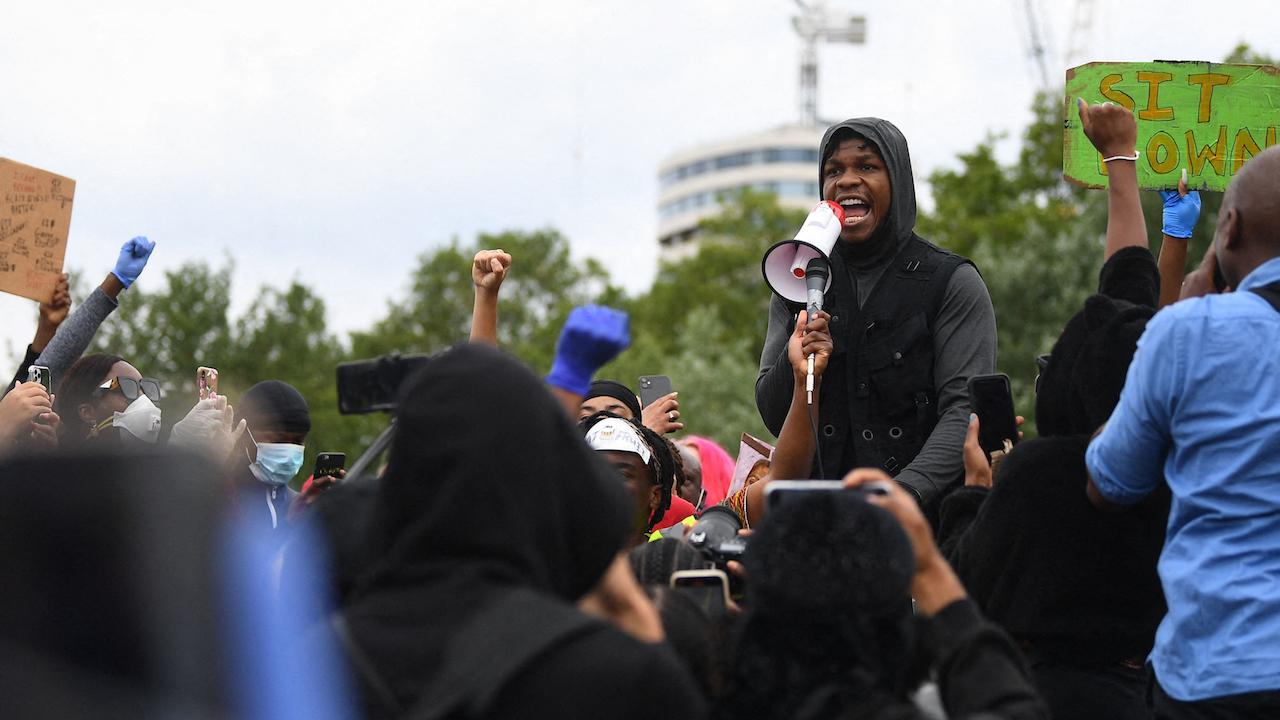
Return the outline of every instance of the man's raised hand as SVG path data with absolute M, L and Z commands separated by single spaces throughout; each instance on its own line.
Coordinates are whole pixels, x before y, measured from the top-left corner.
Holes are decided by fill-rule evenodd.
M 500 249 L 494 250 L 482 250 L 475 255 L 473 262 L 472 273 L 473 281 L 477 289 L 492 293 L 497 293 L 512 263 L 512 256 Z
M 1106 158 L 1120 156 L 1131 157 L 1136 153 L 1137 127 L 1133 113 L 1126 108 L 1109 102 L 1090 106 L 1083 98 L 1078 98 L 1077 103 L 1083 131 L 1095 148 Z

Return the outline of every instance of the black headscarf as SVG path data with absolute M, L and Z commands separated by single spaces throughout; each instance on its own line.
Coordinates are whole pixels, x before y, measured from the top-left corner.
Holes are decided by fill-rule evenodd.
M 408 380 L 401 393 L 396 429 L 374 514 L 375 543 L 388 551 L 382 575 L 395 576 L 462 569 L 498 583 L 532 588 L 566 600 L 575 600 L 594 586 L 629 534 L 630 505 L 619 477 L 590 450 L 560 404 L 528 368 L 498 350 L 466 344 L 440 356 Z M 465 598 L 454 598 L 456 605 L 465 606 Z
M 429 684 L 451 668 L 448 651 L 471 620 L 516 591 L 529 593 L 560 614 L 578 613 L 570 603 L 594 587 L 629 536 L 632 505 L 621 479 L 586 444 L 565 410 L 526 366 L 496 349 L 481 345 L 464 345 L 435 357 L 402 386 L 388 464 L 369 512 L 369 558 L 377 558 L 356 582 L 343 611 L 352 635 L 400 703 L 410 707 Z
M 642 411 L 637 395 L 622 383 L 611 380 L 597 380 L 592 382 L 584 400 L 602 396 L 617 399 L 630 409 L 635 420 L 641 419 Z
M 858 268 L 872 267 L 894 255 L 913 234 L 917 213 L 914 181 L 906 138 L 896 126 L 885 120 L 867 117 L 847 120 L 828 128 L 821 141 L 818 180 L 820 199 L 828 199 L 822 195 L 825 178 L 823 170 L 825 164 L 840 142 L 855 135 L 865 138 L 873 143 L 885 162 L 891 185 L 891 205 L 888 216 L 870 239 L 855 245 L 838 241 L 836 247 L 850 266 Z
M 1098 294 L 1087 298 L 1083 309 L 1070 319 L 1052 350 L 1049 362 L 1042 373 L 1036 400 L 1037 426 L 1041 436 L 1090 435 L 1107 420 L 1117 404 L 1138 342 L 1155 310 L 1150 307 Z

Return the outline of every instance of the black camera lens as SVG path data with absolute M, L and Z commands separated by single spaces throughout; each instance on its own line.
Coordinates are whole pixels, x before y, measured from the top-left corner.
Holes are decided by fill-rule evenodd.
M 688 541 L 694 546 L 700 548 L 717 548 L 727 542 L 736 541 L 737 532 L 743 528 L 740 519 L 734 511 L 724 506 L 717 505 L 705 510 L 691 530 L 688 536 Z

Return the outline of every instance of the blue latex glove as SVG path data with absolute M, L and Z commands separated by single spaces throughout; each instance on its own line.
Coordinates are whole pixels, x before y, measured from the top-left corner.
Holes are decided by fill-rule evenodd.
M 146 237 L 134 237 L 125 243 L 121 248 L 117 262 L 112 272 L 125 288 L 129 288 L 142 272 L 155 246 L 154 242 L 149 241 Z
M 1160 190 L 1163 201 L 1163 233 L 1169 237 L 1180 238 L 1191 238 L 1201 210 L 1201 199 L 1197 191 L 1191 191 L 1185 196 L 1181 196 L 1177 190 Z
M 579 395 L 585 395 L 596 371 L 614 358 L 629 346 L 629 318 L 625 312 L 602 306 L 590 305 L 573 309 L 567 319 L 558 342 L 556 356 L 547 380 L 549 384 Z

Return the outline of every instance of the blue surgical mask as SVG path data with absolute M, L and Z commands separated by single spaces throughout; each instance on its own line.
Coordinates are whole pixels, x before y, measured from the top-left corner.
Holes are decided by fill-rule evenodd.
M 298 472 L 303 464 L 305 449 L 303 445 L 287 443 L 257 443 L 257 460 L 250 465 L 250 471 L 260 481 L 271 486 L 285 486 Z

